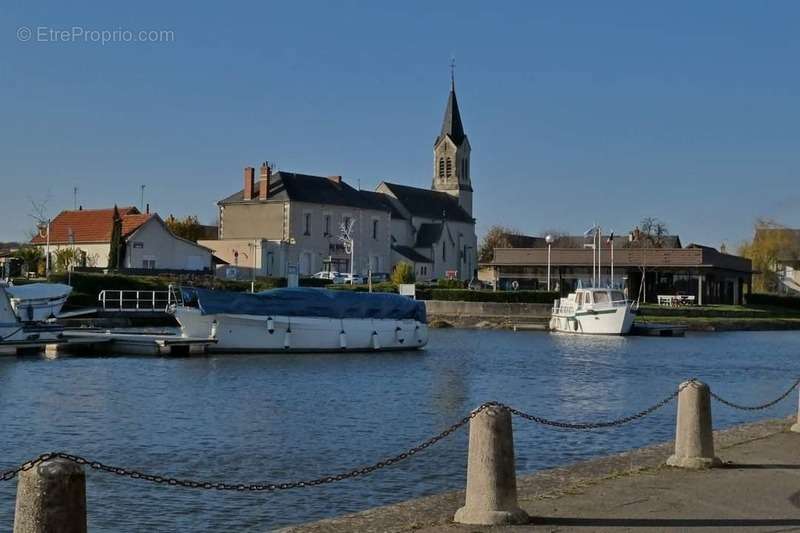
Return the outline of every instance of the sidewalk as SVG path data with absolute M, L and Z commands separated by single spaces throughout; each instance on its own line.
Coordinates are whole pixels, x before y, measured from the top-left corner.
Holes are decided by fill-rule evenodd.
M 284 530 L 293 533 L 319 533 L 351 531 L 370 532 L 496 532 L 695 531 L 800 531 L 800 434 L 789 433 L 789 420 L 771 420 L 742 426 L 715 433 L 716 454 L 725 462 L 724 467 L 705 471 L 687 471 L 664 466 L 664 461 L 673 449 L 671 444 L 658 445 L 567 467 L 544 471 L 518 480 L 519 504 L 534 518 L 531 525 L 507 527 L 464 526 L 452 523 L 452 514 L 463 502 L 463 491 L 428 497 Z

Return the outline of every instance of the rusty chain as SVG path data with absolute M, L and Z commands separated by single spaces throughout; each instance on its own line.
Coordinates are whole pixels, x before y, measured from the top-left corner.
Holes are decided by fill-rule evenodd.
M 797 379 L 781 396 L 774 400 L 760 405 L 752 406 L 748 406 L 737 404 L 723 398 L 711 391 L 710 394 L 712 398 L 725 405 L 735 409 L 749 411 L 754 411 L 763 410 L 773 406 L 785 399 L 786 397 L 800 385 L 800 379 Z
M 579 423 L 553 420 L 527 413 L 499 402 L 493 401 L 486 402 L 438 434 L 403 452 L 368 466 L 357 468 L 338 474 L 307 480 L 279 483 L 230 483 L 182 479 L 166 476 L 149 474 L 134 470 L 109 465 L 64 452 L 54 452 L 46 453 L 23 463 L 17 467 L 0 473 L 0 481 L 8 481 L 17 477 L 19 473 L 29 470 L 40 463 L 54 459 L 62 459 L 100 471 L 134 479 L 173 486 L 226 491 L 241 491 L 270 492 L 321 485 L 358 477 L 370 474 L 375 471 L 398 463 L 416 455 L 460 429 L 481 412 L 491 407 L 507 410 L 512 415 L 547 426 L 577 430 L 592 430 L 620 426 L 645 417 L 663 407 L 675 399 L 687 384 L 698 380 L 691 379 L 683 385 L 657 403 L 637 413 L 610 421 Z M 765 409 L 776 404 L 785 398 L 800 385 L 800 378 L 780 397 L 775 400 L 759 406 L 741 406 L 723 399 L 712 392 L 711 396 L 722 403 L 738 409 L 749 410 Z

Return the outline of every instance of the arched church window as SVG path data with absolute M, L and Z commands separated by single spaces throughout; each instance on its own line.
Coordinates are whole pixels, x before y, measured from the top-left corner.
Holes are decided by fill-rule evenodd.
M 444 177 L 445 173 L 445 162 L 444 158 L 440 158 L 439 161 L 439 169 L 438 173 L 440 178 Z
M 452 176 L 452 160 L 449 156 L 446 161 L 446 177 L 449 178 Z

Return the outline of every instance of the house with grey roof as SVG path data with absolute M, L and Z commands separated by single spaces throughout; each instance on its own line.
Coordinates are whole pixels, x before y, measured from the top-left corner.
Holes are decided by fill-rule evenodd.
M 342 225 L 353 223 L 353 270 L 357 273 L 390 272 L 397 263 L 406 262 L 412 265 L 419 281 L 451 277 L 467 280 L 474 276 L 477 266 L 477 239 L 472 211 L 472 190 L 469 165 L 470 146 L 462 123 L 452 80 L 442 128 L 434 144 L 434 164 L 432 185 L 430 190 L 383 181 L 374 191 L 363 191 L 348 184 L 339 176 L 316 176 L 280 170 L 276 171 L 266 162 L 261 165 L 258 180 L 253 167 L 244 168 L 243 189 L 219 201 L 219 239 L 202 241 L 203 245 L 212 249 L 217 257 L 229 263 L 224 270 L 246 277 L 253 273 L 266 276 L 285 276 L 294 265 L 302 277 L 321 271 L 350 272 L 350 256 L 340 238 Z

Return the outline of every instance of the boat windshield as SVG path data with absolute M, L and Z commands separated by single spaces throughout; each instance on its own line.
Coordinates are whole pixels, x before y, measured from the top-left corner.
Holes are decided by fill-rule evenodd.
M 594 292 L 593 297 L 594 295 L 594 300 L 595 304 L 601 304 L 610 302 L 608 292 Z
M 612 291 L 611 293 L 611 297 L 612 301 L 616 302 L 618 301 L 622 301 L 626 300 L 626 299 L 623 292 L 621 291 Z

